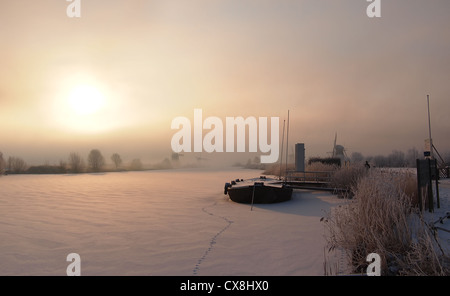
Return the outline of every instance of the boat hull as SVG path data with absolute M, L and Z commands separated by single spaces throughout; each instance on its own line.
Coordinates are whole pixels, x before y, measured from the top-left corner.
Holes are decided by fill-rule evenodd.
M 253 185 L 248 186 L 232 187 L 228 188 L 228 194 L 231 200 L 238 203 L 246 203 L 248 204 L 253 203 L 258 204 L 277 203 L 286 201 L 291 199 L 293 189 L 289 187 L 283 186 L 261 185 L 257 186 Z

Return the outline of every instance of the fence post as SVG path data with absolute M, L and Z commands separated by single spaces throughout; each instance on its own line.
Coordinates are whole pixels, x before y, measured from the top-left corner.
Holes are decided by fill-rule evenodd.
M 416 159 L 417 177 L 418 192 L 418 196 L 419 208 L 421 212 L 423 208 L 422 197 L 421 174 L 421 169 L 420 160 L 418 159 Z
M 427 158 L 427 162 L 429 174 L 428 187 L 428 201 L 429 211 L 430 213 L 434 211 L 433 193 L 432 186 L 432 175 L 431 164 L 431 160 Z
M 440 208 L 440 203 L 439 190 L 438 181 L 440 177 L 439 175 L 439 171 L 437 161 L 438 160 L 434 159 L 434 164 L 436 172 L 435 171 L 436 180 L 435 178 L 436 186 L 436 190 L 437 204 L 437 208 Z

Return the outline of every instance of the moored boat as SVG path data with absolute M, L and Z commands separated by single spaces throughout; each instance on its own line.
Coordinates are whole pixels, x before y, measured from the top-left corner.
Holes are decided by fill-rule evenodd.
M 293 189 L 276 179 L 269 179 L 264 176 L 246 180 L 238 179 L 225 184 L 224 193 L 228 195 L 232 201 L 240 203 L 256 204 L 260 203 L 274 203 L 283 202 L 291 199 Z

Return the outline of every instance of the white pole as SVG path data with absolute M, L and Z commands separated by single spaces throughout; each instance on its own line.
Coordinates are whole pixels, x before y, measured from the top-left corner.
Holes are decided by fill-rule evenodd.
M 285 125 L 285 121 L 284 119 L 283 126 L 282 142 L 281 145 L 281 153 L 280 157 L 279 178 L 281 181 L 282 169 L 282 162 L 283 154 L 284 146 L 283 148 L 284 142 Z
M 431 132 L 431 125 L 430 114 L 429 99 L 429 95 L 427 95 L 427 100 L 428 114 L 428 118 L 429 132 L 430 148 L 430 156 L 432 160 L 433 158 L 433 146 Z
M 287 135 L 286 144 L 286 166 L 285 179 L 285 181 L 287 177 L 288 163 L 288 146 L 289 130 L 289 109 L 288 111 L 287 126 L 286 137 Z

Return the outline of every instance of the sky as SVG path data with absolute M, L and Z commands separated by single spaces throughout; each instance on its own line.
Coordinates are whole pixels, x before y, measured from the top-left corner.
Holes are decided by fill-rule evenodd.
M 306 156 L 329 156 L 336 133 L 338 143 L 344 146 L 348 155 L 356 151 L 366 155 L 386 155 L 395 150 L 405 151 L 414 147 L 422 151 L 428 132 L 427 94 L 430 98 L 432 139 L 439 152 L 450 151 L 450 84 L 448 80 L 450 76 L 450 0 L 381 0 L 381 17 L 369 18 L 365 11 L 370 3 L 364 0 L 277 0 L 158 1 L 80 0 L 81 17 L 69 17 L 66 11 L 71 2 L 60 0 L 15 0 L 0 2 L 0 150 L 6 156 L 19 156 L 30 164 L 55 163 L 67 159 L 70 152 L 77 152 L 86 156 L 91 149 L 100 149 L 108 161 L 111 153 L 118 152 L 124 160 L 139 158 L 147 162 L 156 162 L 172 155 L 171 140 L 176 131 L 170 127 L 173 119 L 182 116 L 194 121 L 194 109 L 202 109 L 204 117 L 214 116 L 224 120 L 228 117 L 280 117 L 280 141 L 282 126 L 289 110 L 289 144 L 305 143 Z M 235 153 L 203 152 L 202 157 L 240 160 L 244 154 Z

